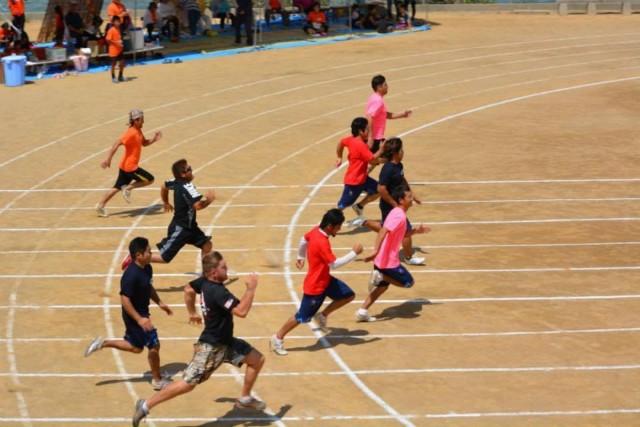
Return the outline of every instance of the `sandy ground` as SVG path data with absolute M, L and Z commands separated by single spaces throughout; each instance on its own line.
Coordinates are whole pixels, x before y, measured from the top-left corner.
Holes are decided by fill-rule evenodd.
M 433 31 L 293 49 L 254 52 L 182 63 L 127 67 L 130 83 L 114 85 L 105 73 L 42 80 L 16 88 L 0 87 L 7 111 L 3 119 L 4 144 L 1 156 L 0 315 L 4 326 L 0 343 L 0 424 L 28 426 L 127 425 L 136 399 L 151 395 L 146 357 L 105 350 L 85 359 L 81 355 L 94 335 L 123 336 L 118 293 L 121 260 L 130 238 L 142 234 L 155 243 L 163 237 L 170 217 L 159 210 L 159 184 L 170 177 L 170 164 L 184 156 L 194 167 L 198 189 L 215 188 L 218 200 L 197 218 L 236 273 L 231 292 L 242 295 L 244 277 L 255 270 L 261 276 L 257 297 L 249 318 L 236 320 L 236 332 L 268 357 L 254 392 L 270 405 L 264 413 L 233 410 L 233 400 L 239 395 L 242 372 L 226 366 L 191 394 L 156 407 L 147 423 L 153 426 L 273 425 L 302 426 L 637 426 L 640 422 L 637 268 L 639 247 L 637 155 L 640 145 L 635 129 L 639 110 L 638 16 L 577 16 L 443 13 L 432 15 Z M 422 203 L 408 212 L 413 224 L 430 224 L 432 233 L 413 239 L 427 265 L 409 267 L 417 282 L 411 289 L 390 289 L 370 311 L 381 320 L 371 324 L 355 323 L 354 313 L 366 293 L 370 266 L 360 258 L 334 273 L 355 288 L 357 301 L 330 316 L 328 335 L 303 324 L 287 336 L 288 357 L 270 354 L 267 338 L 295 311 L 304 275 L 292 265 L 298 240 L 340 198 L 343 170 L 334 170 L 335 147 L 353 118 L 363 114 L 373 74 L 384 73 L 390 84 L 386 101 L 390 111 L 414 110 L 410 119 L 389 121 L 387 135 L 399 135 L 406 143 L 405 174 Z M 175 307 L 172 318 L 153 307 L 152 320 L 159 329 L 163 370 L 174 375 L 185 367 L 200 327 L 188 325 L 181 288 L 198 270 L 198 251 L 185 248 L 170 265 L 154 265 L 155 283 L 163 300 Z M 126 114 L 132 107 L 145 110 L 145 134 L 162 129 L 163 139 L 143 151 L 142 166 L 157 176 L 154 185 L 134 192 L 131 205 L 117 195 L 107 207 L 112 216 L 99 219 L 92 207 L 113 183 L 117 170 L 99 168 L 109 146 L 126 130 Z M 360 241 L 370 250 L 374 234 L 346 227 L 331 243 L 339 257 Z M 377 207 L 369 204 L 365 215 L 377 217 Z

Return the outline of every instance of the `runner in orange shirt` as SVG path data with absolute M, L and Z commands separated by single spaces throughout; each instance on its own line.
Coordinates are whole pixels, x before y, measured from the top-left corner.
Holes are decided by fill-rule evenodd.
M 109 46 L 108 51 L 109 57 L 111 61 L 111 75 L 113 84 L 126 81 L 123 76 L 123 70 L 125 66 L 124 53 L 124 48 L 121 34 L 120 23 L 120 17 L 115 15 L 112 19 L 112 25 L 108 30 L 106 36 L 106 40 Z M 119 63 L 119 75 L 117 80 L 115 76 L 115 68 Z
M 144 123 L 144 114 L 141 110 L 135 109 L 129 113 L 129 127 L 125 134 L 113 144 L 107 156 L 107 159 L 100 164 L 103 169 L 111 167 L 111 161 L 121 144 L 125 147 L 125 152 L 119 164 L 119 174 L 114 187 L 107 191 L 95 208 L 100 217 L 109 217 L 104 205 L 118 192 L 122 190 L 125 201 L 129 204 L 132 189 L 138 188 L 152 184 L 154 180 L 154 176 L 138 166 L 140 159 L 142 147 L 147 147 L 162 138 L 162 133 L 159 131 L 154 134 L 153 138 L 149 140 L 145 138 L 142 132 L 142 128 Z

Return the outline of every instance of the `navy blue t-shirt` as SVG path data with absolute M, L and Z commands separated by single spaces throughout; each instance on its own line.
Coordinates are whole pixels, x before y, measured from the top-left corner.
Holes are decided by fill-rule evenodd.
M 120 284 L 120 295 L 124 295 L 130 299 L 133 306 L 140 316 L 145 317 L 150 317 L 149 310 L 151 290 L 153 285 L 153 278 L 152 280 L 153 271 L 151 265 L 147 265 L 143 268 L 139 267 L 134 261 L 126 269 L 122 276 Z M 122 317 L 127 327 L 137 325 L 137 322 L 127 314 L 123 307 L 122 310 Z
M 392 195 L 394 190 L 404 184 L 405 181 L 403 171 L 403 166 L 401 162 L 397 163 L 387 162 L 382 167 L 379 178 L 378 183 L 385 186 L 390 196 Z M 383 215 L 383 220 L 386 216 L 393 208 L 388 202 L 381 197 L 380 200 L 379 205 Z

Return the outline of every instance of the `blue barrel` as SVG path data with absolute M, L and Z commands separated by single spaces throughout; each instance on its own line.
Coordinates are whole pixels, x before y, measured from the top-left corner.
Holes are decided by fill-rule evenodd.
M 2 59 L 5 77 L 5 85 L 9 87 L 22 86 L 25 82 L 26 56 L 22 55 L 14 55 L 16 54 L 1 58 Z

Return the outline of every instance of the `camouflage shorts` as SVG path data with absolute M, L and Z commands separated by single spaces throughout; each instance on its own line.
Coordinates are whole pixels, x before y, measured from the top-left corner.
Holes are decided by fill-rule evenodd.
M 192 360 L 185 370 L 182 377 L 184 381 L 190 384 L 199 384 L 207 381 L 214 371 L 223 363 L 230 363 L 236 366 L 240 367 L 244 359 L 252 349 L 251 345 L 242 339 L 234 338 L 232 343 L 228 346 L 224 345 L 214 345 L 206 343 L 200 341 L 194 344 L 194 352 Z

